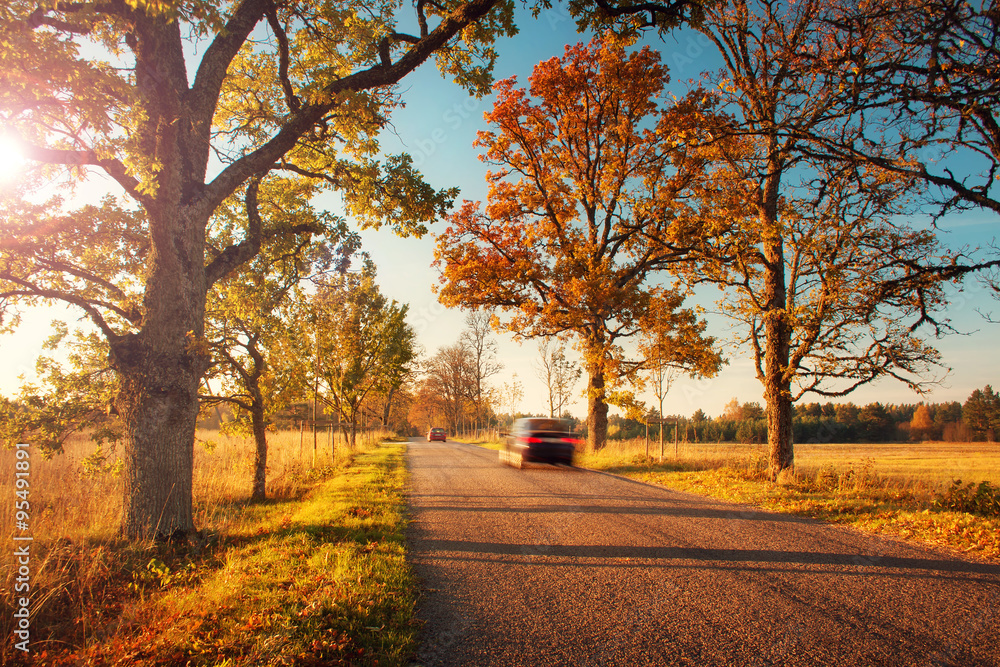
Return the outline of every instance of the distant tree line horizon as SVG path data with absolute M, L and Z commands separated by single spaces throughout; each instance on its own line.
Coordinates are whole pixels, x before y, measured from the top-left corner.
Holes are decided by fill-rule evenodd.
M 800 444 L 832 442 L 855 443 L 864 442 L 877 443 L 939 441 L 948 442 L 995 442 L 1000 430 L 1000 396 L 989 386 L 973 391 L 964 403 L 959 401 L 906 403 L 898 404 L 876 402 L 860 405 L 850 402 L 802 403 L 794 406 L 793 427 L 794 442 Z M 721 415 L 712 418 L 700 408 L 688 417 L 667 415 L 668 420 L 678 419 L 680 440 L 687 442 L 726 442 L 750 444 L 763 444 L 767 442 L 767 422 L 765 409 L 757 402 L 739 402 L 735 397 L 725 407 Z M 610 415 L 609 420 L 609 438 L 624 440 L 645 437 L 646 423 L 639 419 L 622 415 Z M 663 426 L 666 439 L 673 440 L 673 422 Z M 649 424 L 650 438 L 658 437 L 658 424 Z M 582 428 L 586 425 L 574 417 L 568 416 Z M 649 418 L 657 419 L 655 412 Z

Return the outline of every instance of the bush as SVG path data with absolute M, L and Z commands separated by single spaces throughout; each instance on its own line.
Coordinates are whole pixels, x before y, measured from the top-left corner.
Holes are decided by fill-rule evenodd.
M 954 480 L 950 488 L 936 497 L 934 501 L 935 506 L 944 509 L 976 514 L 987 517 L 1000 517 L 1000 487 L 994 487 L 987 480 L 977 484 L 973 482 L 963 485 L 961 480 Z

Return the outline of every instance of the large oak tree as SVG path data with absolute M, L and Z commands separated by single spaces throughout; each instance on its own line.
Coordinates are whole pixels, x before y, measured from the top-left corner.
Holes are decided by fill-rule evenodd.
M 198 2 L 132 3 L 113 1 L 105 3 L 8 3 L 0 16 L 4 38 L 0 103 L 8 133 L 16 133 L 25 156 L 40 163 L 67 168 L 72 175 L 101 171 L 123 196 L 98 206 L 46 208 L 27 198 L 8 201 L 0 291 L 4 299 L 65 301 L 83 308 L 109 342 L 111 363 L 120 384 L 114 404 L 124 423 L 126 460 L 123 533 L 141 537 L 192 531 L 192 451 L 199 382 L 209 363 L 204 320 L 206 296 L 212 284 L 256 254 L 269 233 L 252 224 L 244 237 L 216 250 L 207 225 L 216 209 L 251 178 L 262 178 L 277 167 L 324 176 L 344 197 L 346 210 L 364 222 L 389 221 L 403 231 L 416 231 L 437 216 L 446 200 L 422 183 L 405 157 L 379 161 L 375 137 L 396 102 L 392 85 L 436 53 L 441 68 L 475 90 L 487 84 L 493 36 L 512 31 L 509 5 L 491 0 L 417 6 L 419 33 L 410 35 L 396 31 L 394 2 L 361 10 L 350 4 L 247 0 L 222 4 Z M 116 271 L 127 259 L 134 256 L 139 267 Z
M 703 336 L 704 325 L 691 310 L 682 308 L 683 297 L 673 289 L 654 283 L 659 273 L 678 260 L 678 253 L 650 240 L 663 237 L 670 227 L 679 196 L 701 172 L 679 141 L 667 141 L 699 116 L 698 104 L 686 101 L 661 107 L 658 100 L 669 75 L 649 48 L 629 54 L 622 43 L 610 38 L 567 48 L 564 58 L 539 63 L 530 79 L 530 92 L 518 87 L 513 77 L 498 83 L 495 107 L 485 117 L 497 130 L 481 132 L 475 144 L 486 149 L 482 159 L 500 168 L 488 174 L 490 188 L 488 205 L 467 201 L 449 219 L 450 227 L 438 237 L 436 260 L 442 272 L 439 296 L 444 304 L 499 310 L 510 315 L 503 325 L 518 337 L 574 334 L 583 354 L 588 376 L 588 448 L 600 448 L 606 440 L 608 401 L 617 381 L 634 369 L 620 344 L 644 330 L 656 330 L 677 340 L 678 362 L 696 373 L 712 374 L 718 369 L 719 357 L 706 351 L 712 341 Z
M 860 143 L 884 160 L 897 159 L 896 147 L 880 139 L 885 119 L 867 112 L 851 85 L 858 66 L 842 55 L 849 49 L 835 20 L 845 11 L 842 4 L 813 0 L 787 5 L 754 0 L 743 0 L 707 10 L 700 29 L 716 46 L 723 61 L 722 71 L 709 77 L 704 94 L 717 100 L 719 112 L 707 118 L 690 137 L 692 149 L 713 162 L 707 178 L 695 184 L 691 216 L 678 224 L 686 235 L 702 239 L 702 246 L 690 254 L 693 280 L 714 282 L 727 290 L 720 306 L 744 325 L 744 342 L 752 355 L 767 404 L 771 474 L 776 475 L 793 464 L 792 403 L 807 392 L 836 397 L 884 377 L 896 378 L 921 391 L 940 357 L 921 334 L 920 324 L 935 325 L 945 302 L 943 275 L 926 267 L 954 264 L 956 258 L 938 243 L 933 231 L 908 224 L 923 193 L 919 179 L 830 148 Z M 871 32 L 866 53 L 887 62 L 897 57 Z

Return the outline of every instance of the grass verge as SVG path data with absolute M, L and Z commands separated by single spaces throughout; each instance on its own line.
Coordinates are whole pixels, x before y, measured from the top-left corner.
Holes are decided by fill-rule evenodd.
M 42 567 L 95 570 L 89 577 L 73 571 L 66 581 L 89 581 L 90 596 L 83 590 L 66 591 L 64 613 L 75 619 L 88 618 L 90 628 L 71 623 L 35 629 L 28 665 L 214 665 L 404 665 L 412 653 L 418 632 L 414 616 L 415 584 L 405 559 L 404 526 L 405 444 L 387 443 L 355 456 L 333 468 L 304 495 L 243 507 L 239 523 L 195 543 L 130 546 L 120 543 L 51 545 Z M 78 613 L 77 603 L 98 607 L 86 614 Z M 5 659 L 25 657 L 5 652 Z

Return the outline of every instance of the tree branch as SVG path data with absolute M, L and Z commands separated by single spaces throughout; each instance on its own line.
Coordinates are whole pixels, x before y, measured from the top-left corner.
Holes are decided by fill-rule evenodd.
M 304 134 L 337 106 L 340 95 L 345 92 L 366 90 L 395 84 L 423 63 L 463 29 L 488 14 L 501 0 L 471 0 L 443 18 L 437 28 L 421 39 L 394 63 L 388 66 L 378 64 L 329 83 L 323 95 L 329 102 L 305 105 L 289 116 L 282 128 L 267 142 L 256 150 L 240 158 L 224 169 L 204 190 L 200 204 L 212 211 L 251 174 L 265 171 L 291 149 Z M 245 0 L 247 5 L 260 4 L 265 0 Z M 224 76 L 224 71 L 217 75 Z
M 301 109 L 301 102 L 295 94 L 294 89 L 289 78 L 289 45 L 287 36 L 279 21 L 274 3 L 272 0 L 268 5 L 266 11 L 266 18 L 278 43 L 279 63 L 279 70 L 278 75 L 281 86 L 284 92 L 287 106 L 293 113 Z
M 237 267 L 253 258 L 260 252 L 263 238 L 263 227 L 258 208 L 258 189 L 264 174 L 258 174 L 248 183 L 245 200 L 248 228 L 247 235 L 240 243 L 229 246 L 210 262 L 206 268 L 206 283 L 210 286 Z
M 30 144 L 22 140 L 17 142 L 19 149 L 26 158 L 42 163 L 72 166 L 94 166 L 99 167 L 107 173 L 132 197 L 141 204 L 146 205 L 151 203 L 151 199 L 139 191 L 139 181 L 129 174 L 124 164 L 118 160 L 108 159 L 100 159 L 93 150 L 83 150 L 79 151 L 60 149 L 52 149 Z

